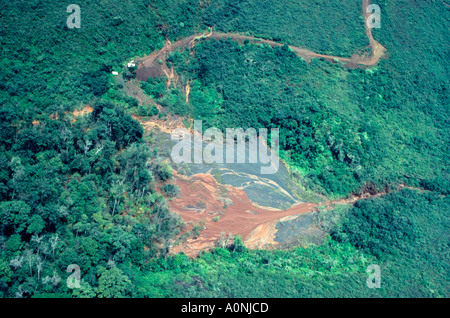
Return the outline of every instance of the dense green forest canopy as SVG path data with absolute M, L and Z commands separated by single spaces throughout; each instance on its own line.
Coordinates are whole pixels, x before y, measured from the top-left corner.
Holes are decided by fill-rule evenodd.
M 361 14 L 362 8 L 360 0 L 350 0 L 338 2 L 330 0 L 325 0 L 313 2 L 308 1 L 242 0 L 216 0 L 202 1 L 190 0 L 186 1 L 172 0 L 157 0 L 152 2 L 152 7 L 160 8 L 164 5 L 171 9 L 162 11 L 157 10 L 157 19 L 165 34 L 172 39 L 186 36 L 197 28 L 213 27 L 216 31 L 229 33 L 238 32 L 294 45 L 306 47 L 320 53 L 344 56 L 350 56 L 370 44 L 365 34 L 364 21 Z
M 213 26 L 218 30 L 228 32 L 241 32 L 298 46 L 306 47 L 319 53 L 342 56 L 350 56 L 366 47 L 369 43 L 365 34 L 364 21 L 362 15 L 361 0 L 353 0 L 336 2 L 332 0 L 316 1 L 284 1 L 268 0 L 264 1 L 252 0 L 221 0 L 212 2 L 205 10 L 205 25 Z
M 92 1 L 82 0 L 77 2 L 81 9 L 81 28 L 68 29 L 66 22 L 69 15 L 66 11 L 68 4 L 56 1 L 26 1 L 20 0 L 2 3 L 1 12 L 1 67 L 1 102 L 16 108 L 36 109 L 36 111 L 44 111 L 48 108 L 56 109 L 61 108 L 69 109 L 100 96 L 108 90 L 112 70 L 123 65 L 126 60 L 131 60 L 134 56 L 147 54 L 160 46 L 164 39 L 157 30 L 151 17 L 147 1 Z
M 250 32 L 260 36 L 282 40 L 326 52 L 351 54 L 367 45 L 359 0 L 346 1 L 337 8 L 335 3 L 326 1 L 320 5 L 311 5 L 307 2 L 294 3 L 288 2 L 292 21 L 285 22 L 286 16 L 281 14 L 286 8 L 277 1 L 267 1 L 265 6 L 258 6 L 256 1 L 145 0 L 131 1 L 93 1 L 83 0 L 76 2 L 81 9 L 81 28 L 69 30 L 65 22 L 69 15 L 66 11 L 67 5 L 56 1 L 28 1 L 21 0 L 5 2 L 0 9 L 2 16 L 0 32 L 1 58 L 0 102 L 27 110 L 43 111 L 48 108 L 71 108 L 101 95 L 108 90 L 108 79 L 112 70 L 120 70 L 126 60 L 145 55 L 162 46 L 166 39 L 175 40 L 205 30 L 209 25 L 219 31 Z M 331 22 L 335 31 L 333 35 L 325 31 Z M 247 16 L 253 16 L 254 23 L 249 20 Z M 271 30 L 279 30 L 274 35 Z
M 125 277 L 116 264 L 133 264 L 138 267 L 156 255 L 165 254 L 171 237 L 179 231 L 181 224 L 180 218 L 170 212 L 162 195 L 155 191 L 155 182 L 170 173 L 164 165 L 159 163 L 142 138 L 143 132 L 142 127 L 120 108 L 108 102 L 97 102 L 91 115 L 74 120 L 73 115 L 61 113 L 60 120 L 42 116 L 36 124 L 20 124 L 20 131 L 13 138 L 14 142 L 2 142 L 1 164 L 0 241 L 2 248 L 0 287 L 3 296 L 14 297 L 27 297 L 44 293 L 66 294 L 69 290 L 65 284 L 59 284 L 68 264 L 76 264 L 81 267 L 85 288 L 94 288 L 100 298 L 111 282 L 102 283 L 103 277 Z M 128 295 L 118 291 L 113 297 Z
M 320 214 L 320 223 L 330 235 L 321 246 L 296 247 L 285 251 L 248 251 L 237 237 L 231 246 L 202 254 L 197 260 L 182 255 L 167 255 L 171 240 L 183 226 L 180 218 L 169 211 L 165 197 L 175 196 L 178 190 L 171 182 L 171 167 L 147 146 L 152 140 L 129 114 L 131 110 L 154 116 L 159 111 L 126 95 L 120 83 L 116 84 L 111 71 L 122 71 L 125 63 L 162 47 L 166 38 L 172 41 L 203 31 L 209 26 L 224 32 L 243 32 L 336 55 L 350 55 L 366 47 L 360 1 L 264 1 L 264 7 L 256 1 L 145 0 L 77 1 L 82 11 L 81 29 L 67 29 L 67 5 L 56 0 L 2 2 L 0 29 L 0 297 L 332 297 L 448 297 L 448 197 L 448 125 L 448 9 L 442 1 L 378 0 L 382 13 L 382 28 L 373 33 L 389 52 L 376 68 L 353 70 L 317 59 L 308 64 L 293 54 L 286 46 L 277 48 L 248 43 L 241 45 L 231 41 L 207 41 L 168 56 L 168 66 L 174 66 L 182 81 L 191 80 L 190 103 L 186 103 L 182 87 L 165 88 L 165 79 L 151 79 L 141 87 L 171 112 L 203 119 L 206 127 L 282 127 L 282 156 L 303 185 L 332 197 L 359 191 L 372 182 L 379 189 L 402 182 L 432 190 L 424 192 L 405 190 Z M 376 290 L 366 288 L 366 266 L 376 263 L 383 267 L 383 288 Z M 70 289 L 66 284 L 66 268 L 73 263 L 81 268 L 81 289 Z M 90 104 L 94 111 L 85 117 L 74 117 L 72 110 Z
M 246 250 L 240 241 L 226 249 L 219 248 L 210 253 L 205 253 L 193 262 L 183 255 L 178 255 L 152 264 L 153 273 L 142 276 L 139 286 L 153 297 L 315 297 L 448 297 L 447 285 L 449 270 L 448 230 L 450 225 L 448 220 L 449 200 L 434 193 L 423 193 L 406 189 L 382 198 L 363 200 L 354 207 L 340 206 L 332 211 L 325 210 L 317 217 L 325 228 L 332 233 L 331 237 L 319 246 L 312 245 L 307 248 L 296 248 L 286 251 Z M 366 286 L 367 275 L 365 271 L 370 264 L 378 264 L 381 269 L 381 289 L 371 289 Z

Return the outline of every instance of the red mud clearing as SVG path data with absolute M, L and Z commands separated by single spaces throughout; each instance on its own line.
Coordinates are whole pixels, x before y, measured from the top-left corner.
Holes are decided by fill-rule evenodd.
M 274 225 L 283 218 L 313 211 L 317 205 L 312 203 L 304 203 L 296 205 L 284 211 L 257 206 L 250 201 L 244 191 L 231 186 L 218 183 L 212 175 L 198 174 L 190 177 L 175 175 L 175 184 L 180 187 L 181 197 L 169 202 L 171 211 L 179 214 L 187 225 L 185 232 L 190 231 L 195 225 L 199 225 L 203 220 L 204 226 L 197 239 L 190 238 L 185 242 L 172 248 L 170 252 L 177 253 L 181 251 L 190 256 L 195 256 L 201 251 L 218 246 L 221 238 L 241 235 L 245 244 L 248 248 L 262 248 L 277 244 L 273 240 L 276 230 Z M 226 198 L 230 204 L 225 205 Z
M 171 248 L 171 253 L 183 252 L 191 257 L 197 256 L 199 252 L 220 246 L 226 246 L 226 240 L 236 235 L 241 236 L 246 247 L 253 249 L 267 249 L 276 248 L 278 242 L 274 241 L 277 230 L 276 227 L 277 223 L 293 219 L 302 214 L 315 211 L 319 204 L 309 203 L 301 203 L 284 210 L 279 210 L 258 206 L 251 202 L 244 191 L 228 185 L 222 185 L 210 174 L 199 174 L 189 177 L 178 175 L 174 171 L 174 183 L 180 187 L 180 197 L 169 202 L 170 209 L 181 216 L 186 225 L 182 234 L 188 233 L 196 226 L 204 226 L 197 238 L 192 237 Z M 363 193 L 359 195 L 354 195 L 349 198 L 336 201 L 328 201 L 324 204 L 329 208 L 339 204 L 353 204 L 358 200 L 377 197 L 387 194 L 389 190 L 376 193 Z M 399 184 L 397 191 L 407 188 L 423 191 L 423 189 L 414 188 Z

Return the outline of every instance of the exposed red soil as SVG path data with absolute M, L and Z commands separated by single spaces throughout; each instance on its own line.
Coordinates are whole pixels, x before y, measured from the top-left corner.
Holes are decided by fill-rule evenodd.
M 308 203 L 301 203 L 283 211 L 264 207 L 259 207 L 251 202 L 244 191 L 228 185 L 222 185 L 215 180 L 213 176 L 205 174 L 198 174 L 191 177 L 187 177 L 175 174 L 175 179 L 174 183 L 180 187 L 180 197 L 169 202 L 171 211 L 179 214 L 187 225 L 185 232 L 189 231 L 196 225 L 204 223 L 204 227 L 198 238 L 189 240 L 177 246 L 173 247 L 171 251 L 175 253 L 182 251 L 190 256 L 195 256 L 201 251 L 217 246 L 221 237 L 240 235 L 248 248 L 259 248 L 276 244 L 273 240 L 275 231 L 273 226 L 281 219 L 288 216 L 297 215 L 312 211 L 318 204 Z M 225 206 L 225 199 L 230 201 L 229 205 Z M 218 221 L 213 218 L 220 217 Z
M 200 252 L 219 246 L 224 245 L 224 240 L 237 235 L 241 236 L 246 246 L 251 249 L 269 249 L 276 248 L 279 243 L 275 241 L 276 225 L 280 222 L 288 221 L 302 214 L 315 211 L 320 204 L 308 203 L 301 203 L 284 210 L 279 210 L 271 208 L 258 206 L 251 202 L 244 191 L 228 185 L 223 185 L 216 181 L 212 175 L 204 174 L 199 174 L 189 177 L 179 175 L 175 173 L 174 183 L 180 187 L 180 197 L 168 202 L 172 212 L 178 213 L 186 224 L 183 234 L 189 233 L 195 226 L 203 227 L 199 234 L 196 238 L 191 237 L 170 249 L 172 253 L 183 252 L 189 256 L 194 257 Z M 335 201 L 328 201 L 322 204 L 331 209 L 336 205 L 343 204 L 353 204 L 359 200 L 364 199 L 378 197 L 389 193 L 388 190 L 376 193 L 366 192 L 359 195 L 354 195 L 346 199 Z M 403 185 L 399 185 L 397 191 L 404 188 L 417 189 Z M 225 205 L 227 198 L 229 203 Z
M 159 128 L 160 131 L 167 133 L 171 133 L 178 128 L 183 128 L 185 127 L 183 123 L 183 118 L 177 115 L 168 114 L 165 119 L 159 119 L 157 116 L 147 117 L 132 115 L 132 118 L 140 123 L 147 133 L 155 128 Z
M 89 106 L 91 105 L 87 105 L 83 108 L 84 109 L 78 110 L 73 111 L 73 115 L 76 117 L 83 116 L 89 114 L 93 111 L 93 107 Z

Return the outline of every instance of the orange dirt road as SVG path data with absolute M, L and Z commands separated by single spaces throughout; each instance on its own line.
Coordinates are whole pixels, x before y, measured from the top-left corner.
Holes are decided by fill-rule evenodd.
M 162 49 L 154 52 L 138 61 L 137 78 L 142 81 L 146 81 L 150 77 L 167 75 L 167 70 L 165 65 L 166 55 L 178 48 L 183 47 L 192 47 L 196 40 L 201 38 L 206 39 L 225 39 L 230 38 L 234 41 L 241 42 L 245 40 L 258 41 L 258 43 L 266 43 L 273 47 L 278 46 L 283 46 L 283 43 L 273 41 L 235 33 L 223 33 L 211 31 L 209 34 L 196 34 L 172 43 L 168 40 Z M 349 66 L 362 67 L 375 66 L 385 54 L 386 50 L 381 44 L 374 39 L 371 28 L 368 27 L 367 18 L 371 15 L 365 10 L 370 4 L 370 0 L 362 0 L 362 8 L 365 24 L 366 34 L 369 40 L 369 46 L 371 49 L 371 55 L 361 55 L 355 54 L 350 58 L 320 54 L 304 48 L 293 46 L 289 46 L 298 56 L 304 58 L 307 62 L 314 58 L 323 58 L 331 62 L 335 62 L 335 59 L 349 64 Z M 164 63 L 158 63 L 158 60 L 162 61 Z

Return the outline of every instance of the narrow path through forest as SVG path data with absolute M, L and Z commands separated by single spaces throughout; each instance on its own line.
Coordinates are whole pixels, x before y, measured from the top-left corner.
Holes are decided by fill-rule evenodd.
M 146 81 L 150 77 L 161 76 L 168 73 L 167 67 L 165 62 L 167 54 L 179 48 L 186 47 L 192 47 L 198 39 L 231 39 L 240 43 L 246 40 L 255 41 L 268 44 L 273 47 L 285 45 L 282 43 L 270 40 L 244 35 L 237 33 L 228 33 L 214 32 L 210 30 L 202 34 L 195 34 L 186 38 L 177 41 L 173 43 L 167 40 L 165 46 L 160 50 L 154 52 L 146 57 L 142 58 L 138 62 L 137 78 L 142 81 Z M 355 54 L 351 58 L 320 54 L 305 48 L 290 45 L 289 47 L 300 57 L 308 61 L 314 58 L 323 58 L 331 62 L 339 61 L 345 63 L 350 67 L 364 67 L 376 65 L 385 54 L 386 50 L 379 42 L 375 40 L 372 33 L 372 29 L 368 25 L 367 21 L 371 13 L 367 12 L 367 8 L 370 4 L 370 0 L 362 0 L 362 8 L 365 24 L 366 34 L 369 40 L 369 47 L 371 50 L 371 55 Z

